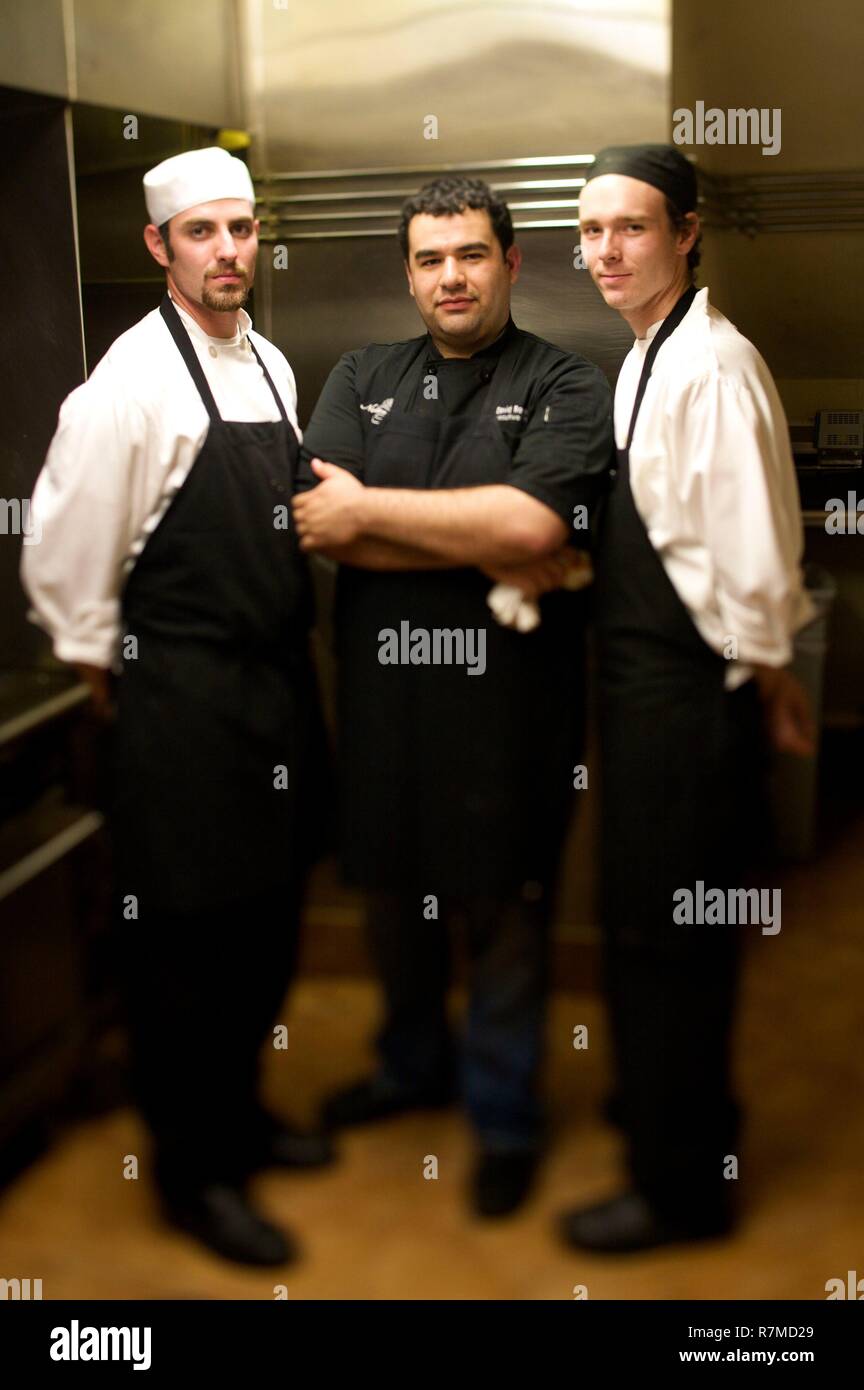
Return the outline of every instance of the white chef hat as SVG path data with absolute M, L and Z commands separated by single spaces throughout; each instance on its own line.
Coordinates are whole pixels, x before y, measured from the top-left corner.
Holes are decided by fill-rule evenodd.
M 244 162 L 221 147 L 216 146 L 190 151 L 168 158 L 146 173 L 143 180 L 146 207 L 152 223 L 160 226 L 177 214 L 196 205 L 222 199 L 244 199 L 255 205 L 255 193 L 248 169 Z

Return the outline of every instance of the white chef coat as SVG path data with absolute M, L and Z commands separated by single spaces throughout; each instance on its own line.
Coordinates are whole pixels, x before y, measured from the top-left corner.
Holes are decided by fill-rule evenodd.
M 23 548 L 21 576 L 34 606 L 28 616 L 51 633 L 55 655 L 61 660 L 111 667 L 117 653 L 121 620 L 120 595 L 129 571 L 190 471 L 209 430 L 208 412 L 159 311 L 154 310 L 115 340 L 87 381 L 67 396 L 60 411 L 58 427 L 33 492 L 30 512 L 42 529 L 40 542 Z M 176 303 L 223 419 L 250 422 L 279 420 L 279 409 L 249 344 L 250 337 L 267 368 L 298 437 L 295 378 L 288 362 L 276 347 L 252 330 L 250 315 L 240 309 L 237 333 L 229 339 L 211 337 Z
M 729 660 L 725 683 L 732 690 L 753 675 L 751 662 L 778 667 L 791 661 L 793 634 L 816 615 L 802 580 L 803 527 L 786 418 L 771 374 L 755 347 L 708 301 L 708 289 L 702 288 L 675 332 L 661 344 L 644 394 L 630 450 L 630 479 L 635 505 L 668 576 L 703 639 L 728 659 L 730 636 L 737 641 L 737 660 Z M 622 366 L 615 392 L 614 419 L 617 446 L 624 448 L 644 358 L 662 319 L 636 340 Z

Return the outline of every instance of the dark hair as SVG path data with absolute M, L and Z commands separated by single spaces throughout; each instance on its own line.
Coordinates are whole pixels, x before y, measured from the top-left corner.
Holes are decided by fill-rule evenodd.
M 495 195 L 485 181 L 446 174 L 424 185 L 417 194 L 407 200 L 402 206 L 398 230 L 399 241 L 403 257 L 408 260 L 408 228 L 413 217 L 419 214 L 428 214 L 435 217 L 457 214 L 467 209 L 488 211 L 494 233 L 505 255 L 515 241 L 510 213 L 506 203 Z
M 682 212 L 679 208 L 667 195 L 665 199 L 667 213 L 673 229 L 677 232 L 685 232 L 689 226 L 686 213 Z M 691 282 L 695 277 L 695 273 L 701 261 L 701 250 L 702 234 L 700 229 L 698 237 L 688 253 L 687 261 L 690 272 Z
M 174 253 L 170 243 L 169 234 L 170 219 L 160 225 L 158 229 L 163 241 L 169 261 L 173 261 L 174 257 Z

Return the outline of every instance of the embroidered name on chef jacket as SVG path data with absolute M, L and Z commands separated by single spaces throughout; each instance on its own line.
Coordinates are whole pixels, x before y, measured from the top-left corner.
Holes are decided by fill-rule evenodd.
M 518 404 L 510 404 L 496 406 L 496 419 L 500 421 L 516 421 L 520 420 L 524 413 L 524 407 Z

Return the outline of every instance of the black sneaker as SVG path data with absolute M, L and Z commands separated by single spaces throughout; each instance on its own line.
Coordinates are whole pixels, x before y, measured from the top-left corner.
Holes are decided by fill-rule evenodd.
M 472 1175 L 470 1196 L 473 1209 L 476 1214 L 486 1217 L 496 1217 L 510 1214 L 522 1205 L 532 1185 L 539 1161 L 539 1154 L 533 1149 L 491 1151 L 481 1153 Z
M 660 1215 L 642 1195 L 630 1191 L 599 1204 L 565 1213 L 560 1219 L 559 1230 L 566 1243 L 575 1248 L 609 1254 L 632 1253 L 671 1244 L 685 1243 L 718 1238 L 729 1233 L 734 1223 L 730 1212 L 699 1218 L 669 1218 Z
M 453 1104 L 455 1097 L 454 1087 L 445 1084 L 440 1087 L 417 1089 L 406 1086 L 378 1073 L 334 1094 L 325 1104 L 322 1114 L 322 1122 L 326 1129 L 338 1129 L 367 1123 L 415 1110 L 444 1108 Z
M 240 1188 L 224 1183 L 213 1183 L 183 1195 L 163 1195 L 163 1210 L 166 1220 L 172 1225 L 195 1237 L 211 1250 L 227 1259 L 244 1264 L 262 1266 L 284 1265 L 295 1260 L 298 1252 L 290 1238 L 257 1213 Z

